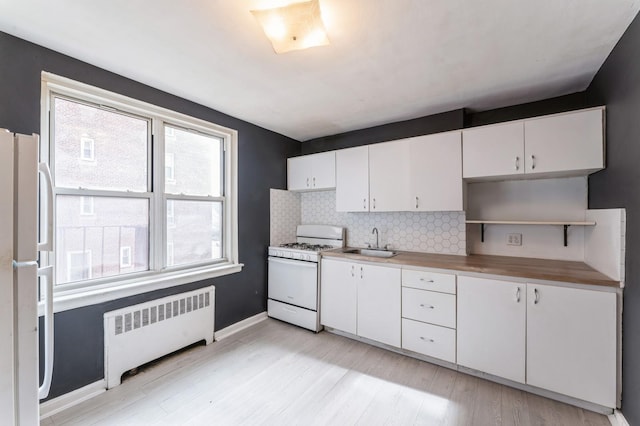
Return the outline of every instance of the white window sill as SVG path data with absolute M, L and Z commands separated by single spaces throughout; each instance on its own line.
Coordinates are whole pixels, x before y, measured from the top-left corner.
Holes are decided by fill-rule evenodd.
M 225 265 L 186 271 L 165 272 L 157 274 L 100 286 L 69 290 L 54 290 L 54 313 L 106 302 L 153 291 L 236 273 L 242 270 L 244 264 L 225 264 Z M 44 302 L 39 302 L 37 311 L 40 316 L 44 314 Z

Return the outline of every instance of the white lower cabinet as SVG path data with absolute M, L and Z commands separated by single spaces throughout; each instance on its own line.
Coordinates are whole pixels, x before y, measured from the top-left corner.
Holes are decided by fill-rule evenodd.
M 333 328 L 353 334 L 356 334 L 357 308 L 357 282 L 354 278 L 355 265 L 353 263 L 323 259 L 321 261 L 321 290 L 320 321 L 322 325 Z
M 458 301 L 457 346 L 457 360 L 460 365 L 518 382 L 525 383 L 526 285 L 521 283 L 459 276 L 457 293 Z
M 617 402 L 616 380 L 617 376 L 616 361 L 616 294 L 589 290 L 533 284 L 527 284 L 527 384 L 609 407 L 615 407 Z
M 453 363 L 456 361 L 456 276 L 452 274 L 446 274 L 416 269 L 416 270 L 405 268 L 402 273 L 402 348 L 414 352 Z
M 482 372 L 613 409 L 618 405 L 617 293 L 549 285 L 544 285 L 497 279 L 461 276 L 454 275 L 418 269 L 387 267 L 355 262 L 321 259 L 321 323 L 326 326 L 409 351 L 450 362 Z M 293 316 L 295 312 L 283 311 L 283 315 Z
M 456 330 L 404 318 L 402 320 L 402 348 L 408 350 L 453 363 L 456 361 Z
M 497 376 L 614 409 L 617 405 L 617 299 L 616 293 L 556 286 L 504 281 L 458 276 L 457 364 Z
M 358 278 L 357 301 L 357 335 L 366 338 L 397 347 L 401 347 L 401 286 L 400 279 L 402 271 L 398 268 L 393 268 L 369 265 L 358 265 L 356 274 Z
M 321 324 L 339 330 L 400 348 L 401 336 L 401 293 L 400 289 L 401 269 L 354 262 L 348 262 L 326 259 L 321 260 Z

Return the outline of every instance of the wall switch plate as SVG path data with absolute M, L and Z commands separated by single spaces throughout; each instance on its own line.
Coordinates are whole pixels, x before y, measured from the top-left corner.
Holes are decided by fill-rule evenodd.
M 511 233 L 507 235 L 507 245 L 520 246 L 522 245 L 522 234 L 518 233 Z

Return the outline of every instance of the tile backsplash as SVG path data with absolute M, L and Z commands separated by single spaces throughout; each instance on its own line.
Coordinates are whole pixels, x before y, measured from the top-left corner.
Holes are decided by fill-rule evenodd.
M 301 213 L 300 194 L 284 190 L 274 189 L 270 189 L 270 245 L 276 246 L 285 243 L 290 243 L 296 241 L 296 226 L 301 223 Z
M 347 244 L 351 246 L 365 246 L 369 243 L 375 244 L 375 235 L 371 234 L 374 227 L 379 230 L 380 246 L 388 244 L 395 249 L 430 253 L 466 255 L 466 235 L 465 212 L 362 212 L 356 213 L 336 212 L 336 202 L 335 191 L 301 193 L 301 224 L 323 224 L 343 226 L 347 228 Z

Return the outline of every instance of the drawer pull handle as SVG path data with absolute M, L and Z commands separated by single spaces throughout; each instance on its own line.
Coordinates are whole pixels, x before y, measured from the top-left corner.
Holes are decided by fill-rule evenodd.
M 432 283 L 434 283 L 434 280 L 433 279 L 427 280 L 424 278 L 420 278 L 419 280 L 423 282 Z
M 436 308 L 432 305 L 430 305 L 420 304 L 420 307 L 423 308 L 433 309 Z
M 535 297 L 534 304 L 538 304 L 540 299 L 539 293 L 538 289 L 534 289 L 534 293 Z
M 429 341 L 427 342 L 433 343 L 435 342 L 434 339 L 422 337 L 421 335 L 420 339 L 424 341 Z
M 285 309 L 285 311 L 293 314 L 297 314 L 297 311 L 290 309 L 287 308 L 283 308 L 284 311 Z

